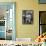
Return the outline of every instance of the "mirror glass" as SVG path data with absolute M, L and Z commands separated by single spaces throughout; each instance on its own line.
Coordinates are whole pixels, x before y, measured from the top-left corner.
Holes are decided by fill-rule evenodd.
M 0 3 L 0 41 L 1 39 L 4 40 L 2 39 L 9 40 L 15 40 L 15 32 L 14 34 L 15 30 L 15 13 L 14 15 L 15 11 L 15 3 L 10 2 L 12 3 L 5 2 L 4 3 Z

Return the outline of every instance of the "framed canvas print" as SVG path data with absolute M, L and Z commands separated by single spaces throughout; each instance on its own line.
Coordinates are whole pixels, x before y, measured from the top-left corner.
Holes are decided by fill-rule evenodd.
M 16 5 L 15 4 L 17 3 L 13 2 L 0 2 L 0 40 L 15 40 L 15 9 Z
M 22 13 L 22 23 L 25 24 L 33 24 L 33 10 L 23 10 Z
M 39 3 L 42 4 L 46 4 L 46 0 L 39 0 Z

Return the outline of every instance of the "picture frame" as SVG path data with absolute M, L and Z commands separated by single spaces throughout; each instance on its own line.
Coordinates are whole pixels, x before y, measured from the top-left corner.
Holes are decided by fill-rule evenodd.
M 33 24 L 33 10 L 23 10 L 22 13 L 22 24 Z
M 46 4 L 46 0 L 39 0 L 39 4 Z

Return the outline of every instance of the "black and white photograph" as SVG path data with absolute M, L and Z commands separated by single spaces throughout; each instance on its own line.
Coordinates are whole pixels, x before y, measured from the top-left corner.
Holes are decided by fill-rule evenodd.
M 22 13 L 22 23 L 25 24 L 32 24 L 33 22 L 33 10 L 23 10 Z

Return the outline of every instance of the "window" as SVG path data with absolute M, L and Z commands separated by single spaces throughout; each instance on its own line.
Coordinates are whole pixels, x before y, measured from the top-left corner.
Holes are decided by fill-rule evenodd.
M 40 11 L 39 14 L 39 35 L 44 33 L 45 31 L 46 33 L 46 11 Z

